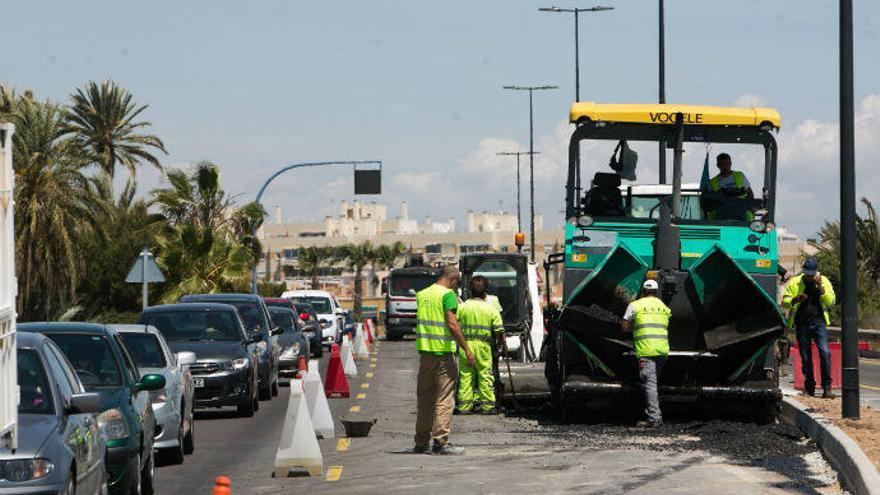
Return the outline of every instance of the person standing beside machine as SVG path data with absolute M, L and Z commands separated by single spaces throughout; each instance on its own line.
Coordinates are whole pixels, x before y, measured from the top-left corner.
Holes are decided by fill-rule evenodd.
M 480 404 L 480 414 L 494 414 L 496 410 L 494 387 L 495 383 L 493 364 L 492 342 L 496 335 L 503 330 L 503 326 L 500 312 L 487 296 L 488 279 L 482 276 L 474 276 L 469 283 L 470 298 L 458 307 L 457 317 L 466 341 L 474 356 L 474 365 L 464 363 L 460 364 L 457 400 L 459 414 L 471 414 L 474 410 L 476 401 Z M 466 356 L 460 351 L 460 359 L 465 360 Z M 477 390 L 476 397 L 474 391 L 475 387 Z
M 671 311 L 657 296 L 659 292 L 659 286 L 657 280 L 649 279 L 643 283 L 640 298 L 629 304 L 621 321 L 621 327 L 624 332 L 632 332 L 635 354 L 638 360 L 640 382 L 646 406 L 645 410 L 647 419 L 637 424 L 642 427 L 657 428 L 663 424 L 659 401 L 658 382 L 669 353 L 668 328 Z
M 804 393 L 811 396 L 815 395 L 815 382 L 811 343 L 815 341 L 820 361 L 821 383 L 823 390 L 822 398 L 833 398 L 831 373 L 830 352 L 828 342 L 827 324 L 830 324 L 829 309 L 835 302 L 835 293 L 829 279 L 818 272 L 818 262 L 810 257 L 802 264 L 802 273 L 792 278 L 786 287 L 782 300 L 782 308 L 789 310 L 788 326 L 795 329 L 804 378 Z

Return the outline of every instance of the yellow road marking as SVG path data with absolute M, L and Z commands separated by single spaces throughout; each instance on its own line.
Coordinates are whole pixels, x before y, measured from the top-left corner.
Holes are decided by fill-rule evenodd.
M 366 374 L 366 378 L 372 378 L 374 376 L 374 372 L 367 372 Z
M 342 466 L 329 466 L 327 472 L 326 481 L 338 481 L 341 476 L 343 468 Z
M 350 408 L 350 412 L 360 412 L 361 410 L 361 406 L 357 405 L 355 406 L 353 406 Z
M 370 359 L 372 363 L 376 363 L 377 362 L 377 358 L 375 357 L 374 357 Z
M 361 400 L 366 398 L 366 393 L 358 393 L 356 397 L 357 399 L 361 399 Z
M 880 391 L 880 387 L 872 386 L 861 384 L 860 385 L 861 387 L 866 389 L 871 390 Z
M 362 383 L 360 386 L 360 388 L 365 389 L 369 388 L 369 383 Z
M 350 444 L 350 439 L 346 437 L 344 437 L 339 439 L 337 443 L 337 447 L 336 447 L 338 452 L 343 452 L 348 451 Z
M 371 368 L 376 368 L 376 364 L 374 363 L 373 363 L 368 366 Z

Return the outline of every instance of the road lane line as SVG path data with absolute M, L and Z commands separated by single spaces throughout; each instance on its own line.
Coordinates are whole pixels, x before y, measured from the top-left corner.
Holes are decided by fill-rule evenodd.
M 376 363 L 377 362 L 377 358 L 375 357 L 374 357 L 370 359 L 372 363 Z
M 880 391 L 880 387 L 866 385 L 864 384 L 860 384 L 861 387 L 866 389 L 871 390 Z
M 350 407 L 350 412 L 360 412 L 361 410 L 361 406 L 357 405 Z
M 373 363 L 368 366 L 371 368 L 376 368 L 376 364 L 374 363 Z
M 374 372 L 367 372 L 366 374 L 366 378 L 372 378 L 374 376 Z
M 369 388 L 370 384 L 368 383 L 362 383 L 360 386 L 361 389 L 365 389 Z
M 348 451 L 350 444 L 350 439 L 346 437 L 345 437 L 338 439 L 337 446 L 337 451 L 339 452 L 343 452 Z
M 366 393 L 358 393 L 356 397 L 356 399 L 360 399 L 361 400 L 366 398 Z
M 329 466 L 327 472 L 326 481 L 338 481 L 341 476 L 343 468 L 342 466 Z

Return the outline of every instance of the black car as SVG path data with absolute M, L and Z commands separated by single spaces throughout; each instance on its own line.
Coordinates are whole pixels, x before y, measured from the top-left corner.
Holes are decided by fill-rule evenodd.
M 180 298 L 180 303 L 216 303 L 233 305 L 237 310 L 246 330 L 250 332 L 257 331 L 262 335 L 259 364 L 259 400 L 270 400 L 272 396 L 278 395 L 278 380 L 279 362 L 281 349 L 277 336 L 281 333 L 281 329 L 273 326 L 268 310 L 261 296 L 250 294 L 194 294 Z
M 291 377 L 295 375 L 298 369 L 300 356 L 308 361 L 310 350 L 310 341 L 304 336 L 297 323 L 298 316 L 289 308 L 274 306 L 269 306 L 270 314 L 274 325 L 284 330 L 278 339 L 283 349 L 280 356 L 279 372 L 282 376 Z
M 162 389 L 165 385 L 165 376 L 154 374 L 141 376 L 133 360 L 128 354 L 118 333 L 110 327 L 101 324 L 58 322 L 54 323 L 26 323 L 18 325 L 18 331 L 45 334 L 60 348 L 76 372 L 86 391 L 100 393 L 103 403 L 97 421 L 107 446 L 106 465 L 108 476 L 108 486 L 111 493 L 152 493 L 154 461 L 153 450 L 156 427 L 149 391 Z
M 260 344 L 262 340 L 261 332 L 246 332 L 235 307 L 225 304 L 203 303 L 156 305 L 143 310 L 138 323 L 151 325 L 159 330 L 174 353 L 188 351 L 196 354 L 197 362 L 189 367 L 193 380 L 195 397 L 194 406 L 198 408 L 236 406 L 239 416 L 252 416 L 259 407 L 257 396 Z
M 314 357 L 321 357 L 323 350 L 322 339 L 323 329 L 318 316 L 313 306 L 309 303 L 298 303 L 294 303 L 298 313 L 299 318 L 304 322 L 304 333 L 310 338 L 310 347 Z
M 22 332 L 17 335 L 17 378 L 19 390 L 18 416 L 19 420 L 18 445 L 15 452 L 0 448 L 0 493 L 28 494 L 45 493 L 59 493 L 99 495 L 106 489 L 105 453 L 106 447 L 98 426 L 97 413 L 101 411 L 102 399 L 98 393 L 86 393 L 79 379 L 60 349 L 48 338 L 42 335 Z

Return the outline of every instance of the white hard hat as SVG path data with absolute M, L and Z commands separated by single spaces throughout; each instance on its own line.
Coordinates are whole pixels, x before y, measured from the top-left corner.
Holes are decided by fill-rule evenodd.
M 649 279 L 644 282 L 642 286 L 644 289 L 651 290 L 658 290 L 659 286 L 656 280 L 650 279 Z

